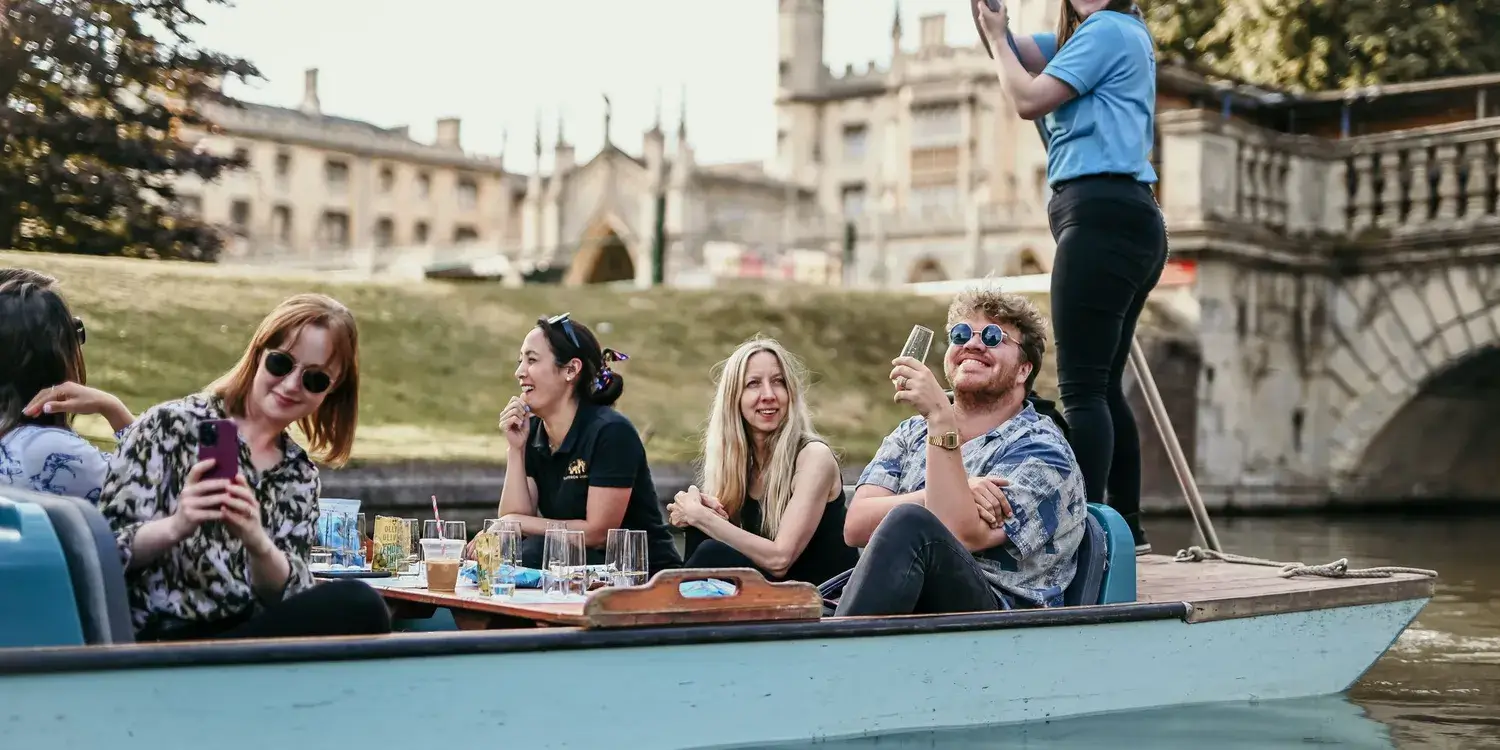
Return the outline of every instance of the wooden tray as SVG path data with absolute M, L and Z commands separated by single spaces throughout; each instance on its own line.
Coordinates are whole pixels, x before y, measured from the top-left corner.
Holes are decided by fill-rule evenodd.
M 583 606 L 584 627 L 597 629 L 714 623 L 813 620 L 821 618 L 823 603 L 816 587 L 806 582 L 769 582 L 754 568 L 682 569 L 660 571 L 642 586 L 605 588 L 591 593 Z M 680 583 L 711 578 L 729 582 L 738 588 L 733 595 L 723 597 L 685 598 L 679 591 Z

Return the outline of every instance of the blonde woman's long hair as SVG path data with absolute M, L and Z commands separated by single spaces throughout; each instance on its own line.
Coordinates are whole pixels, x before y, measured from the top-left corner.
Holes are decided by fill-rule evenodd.
M 716 367 L 716 392 L 703 441 L 703 455 L 700 485 L 705 493 L 718 499 L 733 518 L 737 518 L 744 505 L 753 472 L 763 473 L 764 497 L 760 500 L 762 508 L 761 531 L 768 538 L 774 538 L 791 496 L 797 458 L 801 448 L 811 441 L 824 442 L 814 429 L 805 397 L 806 371 L 799 360 L 774 339 L 756 337 L 744 343 Z M 748 426 L 741 413 L 740 401 L 745 389 L 746 372 L 751 357 L 766 351 L 777 359 L 787 390 L 786 416 L 781 426 L 770 438 L 769 466 L 756 467 Z

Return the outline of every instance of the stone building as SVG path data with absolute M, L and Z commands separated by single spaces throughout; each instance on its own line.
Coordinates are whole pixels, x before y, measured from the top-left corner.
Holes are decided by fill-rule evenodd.
M 343 253 L 352 249 L 504 242 L 517 224 L 524 180 L 506 172 L 500 159 L 466 153 L 461 146 L 461 122 L 457 117 L 438 121 L 436 142 L 427 145 L 410 139 L 406 127 L 386 128 L 321 112 L 316 69 L 306 71 L 304 99 L 296 109 L 253 104 L 237 108 L 210 106 L 204 112 L 217 126 L 210 132 L 185 132 L 182 136 L 217 154 L 243 153 L 250 161 L 246 170 L 227 171 L 210 184 L 188 175 L 177 184 L 183 203 L 231 234 L 226 256 L 285 259 Z

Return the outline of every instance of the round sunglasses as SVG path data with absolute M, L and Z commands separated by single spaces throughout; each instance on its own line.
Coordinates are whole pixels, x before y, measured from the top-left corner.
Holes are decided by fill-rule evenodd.
M 994 348 L 1011 339 L 1009 335 L 997 324 L 988 324 L 978 332 L 981 341 L 986 347 Z M 950 343 L 955 346 L 962 346 L 967 344 L 976 333 L 968 323 L 957 323 L 949 328 L 948 333 Z
M 271 350 L 266 353 L 264 360 L 264 366 L 267 372 L 274 377 L 281 378 L 290 374 L 297 366 L 297 362 L 290 354 L 281 351 Z M 332 383 L 330 376 L 326 373 L 318 370 L 303 369 L 301 378 L 301 382 L 304 389 L 313 394 L 320 394 L 328 390 Z

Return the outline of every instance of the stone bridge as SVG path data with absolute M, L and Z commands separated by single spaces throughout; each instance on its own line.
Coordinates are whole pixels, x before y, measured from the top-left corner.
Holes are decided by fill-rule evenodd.
M 1200 308 L 1195 419 L 1178 433 L 1190 447 L 1206 500 L 1221 507 L 1237 505 L 1500 500 L 1500 148 L 1500 117 L 1486 117 L 1482 85 L 1476 108 L 1451 122 L 1410 127 L 1384 119 L 1368 135 L 1295 135 L 1237 116 L 1199 109 L 1163 112 L 1159 118 L 1163 201 L 1175 257 L 1195 265 L 1195 290 Z M 1396 118 L 1403 105 L 1394 100 L 1382 116 Z

